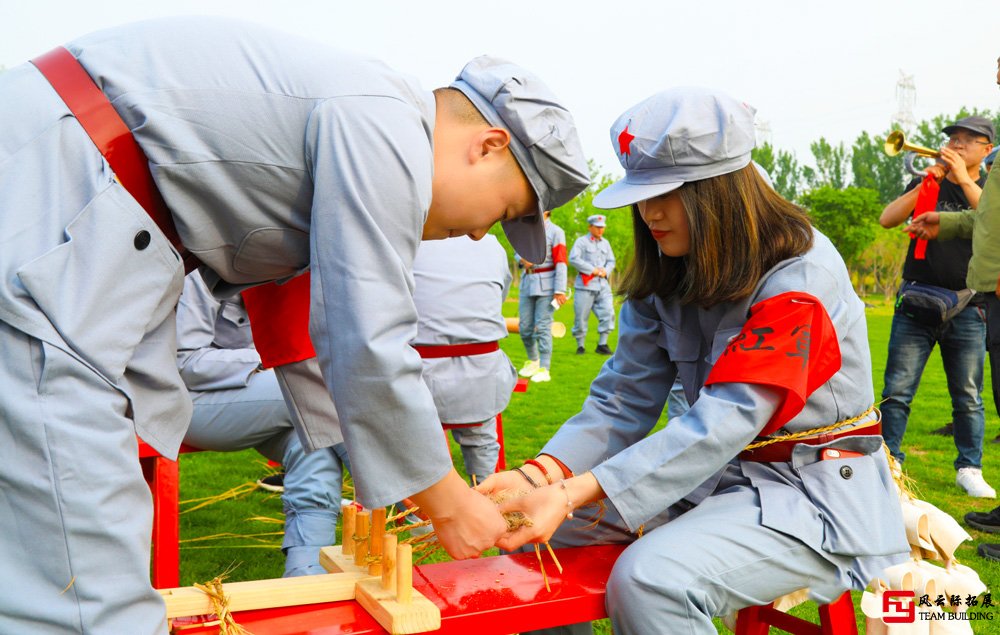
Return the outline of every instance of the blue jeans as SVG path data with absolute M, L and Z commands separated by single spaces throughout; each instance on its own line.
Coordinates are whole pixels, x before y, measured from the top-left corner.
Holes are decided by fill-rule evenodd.
M 897 311 L 893 318 L 890 336 L 882 397 L 884 401 L 881 407 L 883 437 L 893 456 L 900 461 L 905 460 L 905 453 L 900 448 L 910 412 L 910 404 L 917 390 L 924 367 L 935 344 L 939 345 L 952 403 L 952 420 L 954 424 L 954 440 L 958 453 L 954 465 L 956 470 L 962 467 L 981 468 L 984 427 L 984 411 L 981 395 L 983 384 L 986 332 L 985 312 L 978 306 L 970 305 L 948 322 L 938 327 L 928 327 Z
M 551 329 L 554 310 L 552 306 L 553 295 L 535 296 L 522 295 L 519 299 L 519 314 L 520 334 L 529 360 L 538 360 L 542 368 L 549 368 L 552 352 L 552 338 Z

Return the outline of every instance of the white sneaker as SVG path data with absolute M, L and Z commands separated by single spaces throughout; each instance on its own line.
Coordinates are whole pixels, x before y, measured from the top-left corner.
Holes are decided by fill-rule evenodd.
M 980 468 L 964 467 L 957 470 L 956 481 L 957 485 L 963 488 L 969 496 L 981 498 L 996 498 L 996 492 L 984 479 Z
M 540 365 L 538 360 L 528 360 L 522 367 L 518 374 L 523 377 L 531 377 L 535 375 L 540 369 Z
M 531 376 L 531 382 L 547 382 L 551 381 L 551 377 L 548 368 L 539 368 L 538 371 Z

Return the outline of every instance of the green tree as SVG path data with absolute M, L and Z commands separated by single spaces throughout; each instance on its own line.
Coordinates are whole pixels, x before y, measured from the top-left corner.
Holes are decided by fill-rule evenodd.
M 877 218 L 883 207 L 878 199 L 878 193 L 873 189 L 850 187 L 839 189 L 828 184 L 806 193 L 802 198 L 802 204 L 808 209 L 814 225 L 831 240 L 845 261 L 849 269 L 857 271 L 864 251 L 875 239 L 877 232 Z
M 810 147 L 816 163 L 816 169 L 809 184 L 812 189 L 827 185 L 837 189 L 842 189 L 847 186 L 849 177 L 848 168 L 850 157 L 842 142 L 834 147 L 822 136 L 818 141 L 813 142 Z
M 800 185 L 802 181 L 802 170 L 793 153 L 780 150 L 776 152 L 769 142 L 755 148 L 752 152 L 752 159 L 767 171 L 772 180 L 776 191 L 788 200 L 795 200 L 798 195 Z

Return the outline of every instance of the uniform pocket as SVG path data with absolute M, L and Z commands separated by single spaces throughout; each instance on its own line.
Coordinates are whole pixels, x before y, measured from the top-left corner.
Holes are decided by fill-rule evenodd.
M 135 348 L 150 327 L 161 323 L 176 303 L 163 301 L 165 294 L 179 297 L 183 276 L 180 259 L 167 240 L 141 207 L 119 186 L 111 186 L 96 197 L 65 228 L 66 241 L 20 268 L 17 273 L 19 280 L 66 343 L 110 381 L 116 384 L 122 376 Z
M 823 549 L 834 554 L 854 556 L 880 556 L 909 551 L 900 506 L 881 448 L 881 437 L 853 437 L 822 446 L 797 446 L 793 460 L 806 494 L 816 508 L 820 511 L 824 528 Z M 819 451 L 824 448 L 834 448 L 863 452 L 862 456 L 819 460 Z M 878 440 L 877 450 L 864 445 L 874 446 L 875 442 L 868 444 L 866 440 Z

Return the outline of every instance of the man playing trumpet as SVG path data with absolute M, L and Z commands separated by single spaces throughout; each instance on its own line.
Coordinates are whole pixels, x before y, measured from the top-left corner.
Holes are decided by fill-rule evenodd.
M 935 323 L 926 321 L 906 309 L 905 304 L 898 301 L 892 323 L 882 396 L 883 436 L 893 456 L 901 462 L 906 457 L 900 447 L 907 424 L 911 403 L 927 360 L 935 344 L 939 345 L 952 403 L 953 435 L 958 454 L 954 464 L 957 484 L 973 497 L 996 498 L 995 490 L 983 479 L 981 462 L 984 431 L 982 392 L 986 326 L 983 312 L 975 300 L 949 320 Z M 878 221 L 884 228 L 896 227 L 925 210 L 937 210 L 950 213 L 977 207 L 985 178 L 980 176 L 980 163 L 993 147 L 995 132 L 992 122 L 982 117 L 966 117 L 943 129 L 950 139 L 940 151 L 938 163 L 927 168 L 927 173 L 938 183 L 924 183 L 917 177 L 909 183 L 904 194 L 886 206 Z M 972 252 L 971 239 L 940 242 L 914 239 L 908 247 L 900 293 L 915 285 L 954 291 L 965 289 L 967 268 Z M 935 189 L 939 190 L 935 201 L 932 196 Z

